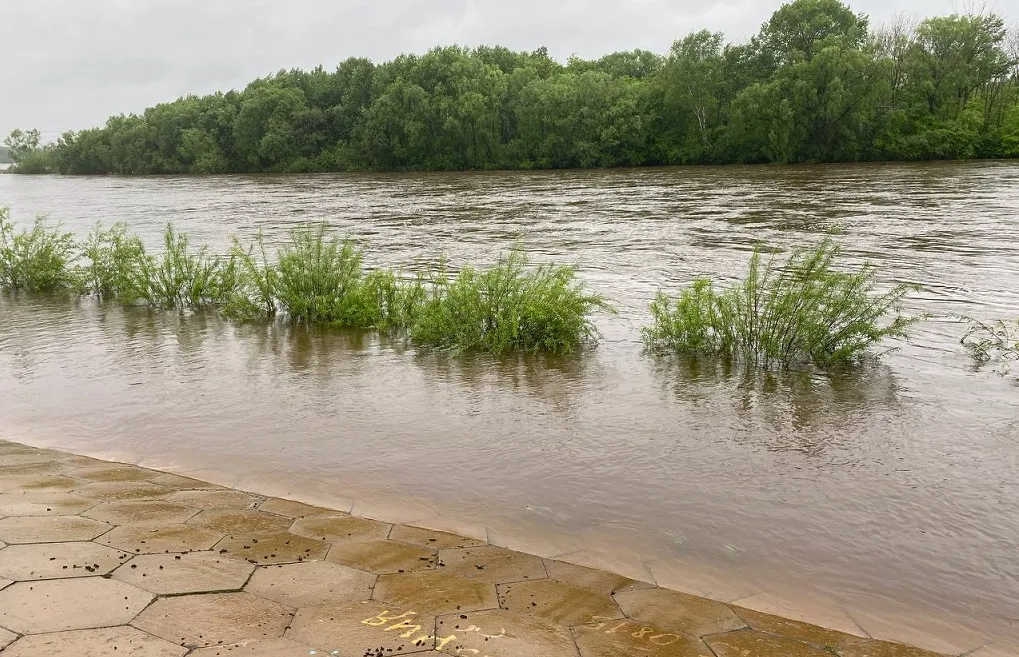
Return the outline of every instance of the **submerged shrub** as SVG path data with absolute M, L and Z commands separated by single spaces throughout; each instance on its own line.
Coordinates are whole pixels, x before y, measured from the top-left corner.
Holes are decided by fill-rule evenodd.
M 235 237 L 232 253 L 236 268 L 237 284 L 223 309 L 224 314 L 235 319 L 246 321 L 272 318 L 278 313 L 278 269 L 269 259 L 262 234 L 259 233 L 252 244 L 245 250 Z
M 971 325 L 961 340 L 973 360 L 981 365 L 992 362 L 996 363 L 1001 374 L 1006 375 L 1010 373 L 1012 363 L 1019 362 L 1019 319 L 1012 326 L 1001 319 L 990 322 L 985 322 L 969 317 L 961 317 Z
M 315 229 L 298 229 L 293 232 L 289 243 L 280 250 L 278 258 L 277 294 L 279 305 L 293 322 L 313 324 L 330 324 L 340 326 L 357 326 L 357 293 L 362 277 L 362 251 L 350 240 L 328 235 L 325 224 Z
M 73 235 L 60 232 L 59 226 L 48 228 L 42 216 L 36 219 L 31 229 L 26 229 L 16 232 L 14 224 L 9 220 L 8 208 L 0 208 L 0 289 L 39 292 L 50 292 L 68 288 L 71 282 L 69 266 L 75 259 L 75 247 Z
M 878 293 L 874 267 L 867 263 L 854 273 L 832 269 L 840 250 L 830 236 L 812 249 L 795 250 L 782 268 L 762 263 L 760 250 L 754 251 L 745 280 L 718 292 L 710 279 L 699 278 L 674 301 L 662 293 L 650 305 L 654 324 L 641 330 L 643 339 L 649 350 L 720 356 L 754 366 L 767 367 L 809 363 L 822 367 L 854 361 L 873 345 L 886 338 L 905 338 L 907 328 L 921 318 L 902 315 L 900 302 L 916 286 L 901 284 L 884 293 Z
M 610 309 L 604 299 L 585 290 L 584 285 L 576 280 L 576 269 L 570 266 L 544 265 L 528 269 L 526 255 L 515 250 L 484 271 L 466 267 L 453 279 L 442 269 L 433 279 L 430 291 L 411 330 L 411 338 L 421 346 L 458 351 L 486 351 L 498 354 L 512 350 L 564 353 L 572 351 L 598 334 L 589 316 L 595 309 Z
M 193 251 L 189 249 L 189 239 L 186 233 L 176 231 L 172 224 L 168 224 L 164 234 L 164 251 L 158 256 L 144 255 L 138 259 L 137 267 L 127 278 L 122 296 L 126 302 L 142 301 L 156 307 L 187 309 L 202 309 L 226 304 L 233 296 L 237 286 L 237 269 L 234 257 L 224 258 L 210 255 L 206 246 Z
M 84 294 L 93 294 L 105 299 L 132 295 L 135 274 L 142 268 L 145 255 L 144 245 L 139 237 L 129 234 L 126 223 L 117 223 L 106 230 L 100 222 L 89 233 L 80 246 L 81 256 L 85 262 L 74 271 L 78 291 Z

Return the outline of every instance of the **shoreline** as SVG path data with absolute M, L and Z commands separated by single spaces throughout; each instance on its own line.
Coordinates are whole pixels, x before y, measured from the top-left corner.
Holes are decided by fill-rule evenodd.
M 703 595 L 706 588 L 721 591 L 722 580 L 702 568 L 664 568 L 660 570 L 645 563 L 628 561 L 610 549 L 600 554 L 590 551 L 556 553 L 555 540 L 542 545 L 542 541 L 522 533 L 494 532 L 489 528 L 443 515 L 421 515 L 425 509 L 411 504 L 381 503 L 356 496 L 345 498 L 333 492 L 325 495 L 279 480 L 275 483 L 255 477 L 240 477 L 206 468 L 167 467 L 149 469 L 153 478 L 160 476 L 184 476 L 260 496 L 271 496 L 275 499 L 287 498 L 296 502 L 335 509 L 340 514 L 388 523 L 406 523 L 423 529 L 455 533 L 496 550 L 512 549 L 544 559 L 602 571 L 660 590 L 681 591 L 677 595 L 696 594 L 702 600 L 723 598 L 722 602 L 759 613 L 768 613 L 792 619 L 790 623 L 811 623 L 851 636 L 865 637 L 870 636 L 917 645 L 945 654 L 995 657 L 999 654 L 969 632 L 943 627 L 941 633 L 918 634 L 915 629 L 898 632 L 893 619 L 882 619 L 881 632 L 864 627 L 844 612 L 825 601 L 801 595 L 795 600 L 770 592 L 745 595 L 731 592 L 727 595 Z M 70 455 L 65 452 L 47 452 L 0 441 L 0 456 L 11 450 L 57 455 L 50 457 L 93 461 L 91 456 Z M 123 465 L 124 454 L 105 454 L 91 465 L 134 468 L 142 466 Z M 0 467 L 0 483 L 10 467 Z M 880 652 L 873 654 L 906 655 L 912 653 Z

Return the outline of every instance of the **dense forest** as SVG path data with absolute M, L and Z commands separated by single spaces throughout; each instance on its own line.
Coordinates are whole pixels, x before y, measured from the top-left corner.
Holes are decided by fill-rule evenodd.
M 1018 157 L 1019 153 L 1019 33 L 994 14 L 953 14 L 871 28 L 868 19 L 837 0 L 796 0 L 781 7 L 746 43 L 726 44 L 721 34 L 701 31 L 684 36 L 664 56 L 643 50 L 613 53 L 596 60 L 571 59 L 564 65 L 551 58 L 546 49 L 519 53 L 500 47 L 445 47 L 379 64 L 356 57 L 342 62 L 335 70 L 285 71 L 251 82 L 244 90 L 181 98 L 134 114 L 111 117 L 103 127 L 66 133 L 55 144 L 41 145 L 36 131 L 17 131 L 5 140 L 21 172 L 57 172 L 67 174 L 128 174 L 379 170 L 564 168 L 711 163 L 769 163 Z

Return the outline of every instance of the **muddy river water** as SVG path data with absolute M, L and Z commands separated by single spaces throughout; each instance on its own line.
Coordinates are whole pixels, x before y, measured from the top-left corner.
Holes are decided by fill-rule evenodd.
M 217 319 L 37 298 L 0 297 L 0 436 L 202 475 L 242 487 L 350 506 L 357 512 L 484 532 L 494 542 L 611 566 L 730 600 L 789 591 L 824 599 L 868 629 L 892 616 L 999 637 L 1019 637 L 1019 386 L 990 371 L 973 367 L 958 343 L 964 327 L 948 317 L 957 312 L 983 318 L 1019 317 L 1019 164 L 994 162 L 789 168 L 708 168 L 575 172 L 122 179 L 0 176 L 0 200 L 21 223 L 40 212 L 81 234 L 97 221 L 126 221 L 154 247 L 167 220 L 216 248 L 261 231 L 276 245 L 293 225 L 320 219 L 370 245 L 368 262 L 413 269 L 446 254 L 451 263 L 484 262 L 518 243 L 537 261 L 577 262 L 583 279 L 615 304 L 619 313 L 599 317 L 600 346 L 566 359 L 431 356 L 361 335 L 270 326 L 236 326 Z M 783 248 L 810 242 L 831 225 L 841 223 L 847 259 L 878 263 L 882 280 L 921 283 L 909 309 L 932 315 L 899 350 L 863 367 L 825 377 L 804 373 L 748 378 L 717 368 L 646 356 L 638 338 L 657 289 L 675 289 L 700 273 L 735 277 L 758 239 Z

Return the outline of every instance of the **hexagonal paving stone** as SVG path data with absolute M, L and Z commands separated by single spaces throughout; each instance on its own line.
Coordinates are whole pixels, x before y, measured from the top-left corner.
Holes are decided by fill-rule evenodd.
M 358 570 L 317 560 L 303 563 L 258 567 L 243 590 L 295 608 L 317 605 L 364 601 L 369 599 L 376 579 L 374 575 Z
M 186 653 L 188 649 L 127 626 L 81 630 L 26 636 L 22 638 L 4 652 L 4 657 L 45 657 L 65 655 L 73 655 L 77 657 L 106 657 L 110 655 L 124 655 L 128 657 L 180 657 Z
M 259 509 L 268 512 L 296 519 L 315 516 L 334 516 L 338 514 L 336 510 L 313 506 L 291 500 L 276 498 L 269 498 L 259 505 Z
M 869 639 L 857 644 L 838 649 L 838 654 L 844 657 L 946 657 L 942 654 L 896 643 Z M 1003 652 L 1000 654 L 1015 654 Z M 979 651 L 973 655 L 980 655 Z
M 37 493 L 12 493 L 0 494 L 0 516 L 33 516 L 56 515 L 74 515 L 87 510 L 96 505 L 97 501 L 74 494 L 47 492 Z
M 328 561 L 347 565 L 378 574 L 404 572 L 435 568 L 437 551 L 425 548 L 387 540 L 373 540 L 360 542 L 338 543 L 333 545 L 327 557 Z
M 240 643 L 246 641 L 281 638 L 294 615 L 289 608 L 244 592 L 202 595 L 192 595 L 164 598 L 159 599 L 138 616 L 132 624 L 142 630 L 176 643 L 202 647 L 211 645 Z
M 664 629 L 628 620 L 610 621 L 572 628 L 581 657 L 714 657 L 702 639 L 688 635 L 673 633 Z M 740 657 L 787 657 L 780 653 L 773 655 L 743 655 Z
M 788 637 L 809 643 L 819 647 L 830 646 L 840 648 L 865 641 L 866 639 L 834 630 L 824 628 L 814 625 L 740 607 L 731 607 L 745 622 L 752 629 L 764 632 Z
M 202 648 L 190 653 L 189 657 L 308 657 L 316 653 L 304 645 L 285 639 L 274 639 L 276 640 L 254 641 L 229 645 L 223 645 L 206 648 Z M 328 657 L 329 653 L 324 653 L 321 657 Z
M 702 636 L 735 630 L 745 627 L 745 623 L 728 607 L 722 603 L 665 589 L 650 589 L 616 594 L 614 598 L 627 617 L 663 628 L 670 631 Z
M 533 579 L 545 578 L 546 574 L 542 560 L 538 557 L 493 546 L 486 545 L 474 548 L 443 550 L 439 551 L 439 567 L 452 574 L 493 583 L 503 583 Z
M 455 614 L 439 617 L 437 621 L 437 636 L 445 638 L 451 636 L 455 638 L 446 642 L 440 651 L 454 655 L 485 655 L 492 657 L 575 657 L 576 653 L 573 640 L 567 628 L 548 623 L 540 619 L 503 610 L 493 610 L 464 614 Z
M 497 588 L 501 607 L 508 610 L 540 617 L 547 621 L 569 626 L 622 617 L 621 613 L 612 598 L 607 594 L 595 592 L 550 580 L 537 580 L 501 585 Z
M 289 530 L 293 533 L 311 538 L 337 542 L 357 540 L 385 539 L 388 535 L 392 525 L 372 520 L 343 515 L 345 516 L 333 516 L 311 517 L 297 520 Z
M 5 548 L 0 559 L 0 577 L 18 581 L 50 579 L 72 577 L 81 577 L 106 574 L 122 563 L 123 552 L 89 542 L 70 542 L 65 543 L 27 544 L 9 546 Z
M 50 475 L 32 475 L 27 475 L 0 476 L 0 493 L 24 491 L 43 492 L 57 492 L 70 490 L 82 485 L 81 481 L 62 476 Z
M 587 589 L 599 593 L 610 594 L 626 591 L 654 588 L 653 584 L 634 580 L 627 577 L 595 569 L 546 558 L 544 562 L 549 578 L 574 586 Z
M 173 524 L 164 526 L 148 525 L 126 525 L 118 527 L 97 539 L 96 542 L 135 554 L 158 553 L 176 553 L 210 549 L 225 536 L 221 533 L 204 528 L 180 524 Z
M 176 492 L 169 497 L 169 501 L 197 508 L 224 510 L 233 509 L 240 510 L 254 508 L 260 500 L 258 496 L 240 491 L 223 489 L 225 490 L 188 490 Z
M 352 603 L 354 604 L 317 606 L 300 609 L 286 634 L 287 639 L 314 647 L 325 652 L 336 651 L 342 656 L 388 656 L 432 651 L 435 644 L 434 629 L 434 617 L 397 609 L 389 605 L 373 602 Z
M 150 479 L 150 482 L 182 490 L 199 489 L 219 489 L 223 488 L 222 486 L 171 473 L 162 473 Z
M 129 524 L 137 525 L 144 524 L 168 524 L 183 523 L 197 514 L 197 509 L 162 501 L 121 501 L 103 503 L 87 511 L 84 515 L 105 522 L 124 525 Z
M 405 609 L 410 609 L 422 614 L 440 615 L 457 611 L 465 612 L 497 608 L 498 602 L 494 585 L 484 582 L 457 577 L 440 571 L 419 571 L 411 573 L 389 574 L 379 576 L 372 595 L 373 600 L 391 603 Z
M 228 535 L 238 534 L 279 532 L 287 529 L 293 520 L 259 511 L 247 510 L 204 510 L 187 522 L 192 526 L 199 526 L 218 531 Z
M 17 635 L 2 628 L 0 628 L 0 652 L 2 650 L 16 639 Z
M 252 565 L 233 559 L 226 558 L 208 551 L 183 554 L 158 554 L 137 556 L 124 564 L 114 572 L 112 577 L 157 594 L 168 595 L 207 592 L 222 592 L 238 590 L 244 585 L 254 569 Z
M 474 547 L 485 545 L 485 541 L 457 535 L 452 533 L 403 525 L 395 525 L 389 535 L 390 539 L 434 549 L 452 549 Z
M 289 563 L 323 559 L 329 547 L 328 543 L 285 532 L 275 532 L 256 535 L 229 535 L 215 546 L 215 550 L 223 555 L 261 565 Z
M 154 472 L 131 466 L 97 467 L 80 468 L 68 471 L 67 476 L 95 482 L 117 482 L 146 481 L 155 476 Z
M 0 519 L 0 540 L 10 544 L 79 541 L 89 541 L 112 529 L 112 525 L 79 516 L 18 516 Z
M 86 485 L 76 490 L 80 495 L 102 501 L 156 499 L 164 498 L 171 493 L 173 489 L 148 482 L 99 482 Z
M 40 633 L 113 626 L 127 623 L 149 604 L 154 595 L 119 581 L 97 577 L 83 578 L 16 583 L 0 591 L 0 625 L 19 633 Z
M 789 638 L 781 637 L 750 630 L 744 630 L 721 635 L 709 637 L 705 640 L 717 657 L 831 657 L 832 653 Z

